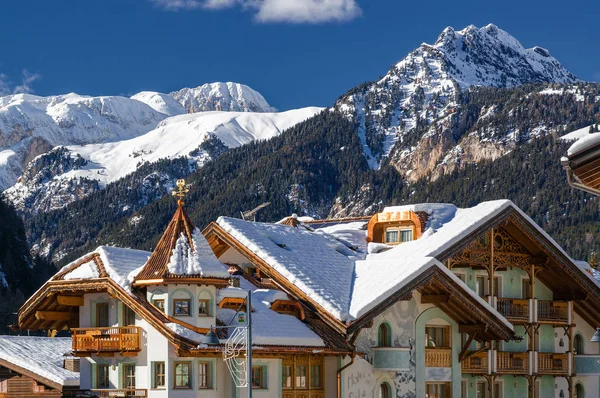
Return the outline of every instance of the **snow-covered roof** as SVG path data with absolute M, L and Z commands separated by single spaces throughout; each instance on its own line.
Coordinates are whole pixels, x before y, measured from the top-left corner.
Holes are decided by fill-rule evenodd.
M 428 269 L 436 267 L 449 276 L 477 301 L 484 305 L 506 325 L 510 326 L 506 319 L 475 294 L 435 258 L 508 209 L 514 209 L 565 256 L 571 259 L 558 244 L 532 220 L 509 200 L 497 200 L 482 203 L 471 208 L 461 209 L 449 204 L 423 204 L 389 207 L 383 212 L 423 211 L 428 214 L 426 228 L 419 239 L 391 247 L 385 247 L 386 251 L 374 250 L 368 255 L 366 251 L 366 235 L 363 229 L 364 222 L 321 225 L 312 232 L 302 228 L 251 222 L 236 219 L 221 217 L 217 222 L 222 228 L 334 316 L 343 321 L 356 319 L 375 307 L 388 297 Z M 358 250 L 341 251 L 331 242 L 344 243 Z
M 223 264 L 219 262 L 203 234 L 198 228 L 194 228 L 191 239 L 191 246 L 186 235 L 182 232 L 177 240 L 175 246 L 172 251 L 167 268 L 171 274 L 180 275 L 199 275 L 205 277 L 210 277 L 227 278 L 230 276 Z
M 151 253 L 146 251 L 108 246 L 100 246 L 92 252 L 64 266 L 58 273 L 58 275 L 79 263 L 81 264 L 71 270 L 62 276 L 62 279 L 69 280 L 82 279 L 80 280 L 101 278 L 102 273 L 93 257 L 95 254 L 99 257 L 102 265 L 108 276 L 126 291 L 131 294 L 131 285 L 133 278 L 146 262 Z M 90 258 L 90 260 L 81 263 L 86 258 Z
M 73 372 L 63 368 L 63 355 L 72 349 L 72 342 L 71 338 L 58 338 L 19 336 L 0 336 L 0 359 L 8 362 L 46 379 L 64 386 L 79 386 L 79 372 Z
M 217 295 L 218 301 L 226 297 L 246 297 L 248 290 L 252 290 L 252 336 L 254 345 L 310 346 L 322 347 L 325 345 L 322 339 L 305 324 L 293 315 L 281 314 L 271 310 L 271 305 L 277 300 L 289 300 L 288 295 L 281 291 L 272 289 L 257 289 L 245 279 L 240 278 L 240 288 L 230 287 L 218 290 Z M 218 319 L 227 324 L 231 324 L 236 310 L 219 308 L 217 313 Z
M 339 319 L 347 318 L 352 287 L 355 253 L 344 244 L 330 235 L 311 232 L 303 228 L 296 228 L 284 225 L 252 222 L 226 217 L 219 217 L 216 223 L 255 254 L 264 260 L 276 271 L 310 297 L 334 316 Z
M 600 144 L 600 133 L 595 133 L 589 134 L 590 126 L 580 129 L 561 137 L 561 139 L 568 141 L 576 140 L 568 149 L 567 154 L 569 157 L 584 151 L 599 144 Z

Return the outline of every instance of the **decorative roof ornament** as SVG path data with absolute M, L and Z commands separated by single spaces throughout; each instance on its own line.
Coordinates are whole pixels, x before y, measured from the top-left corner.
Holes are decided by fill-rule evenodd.
M 184 203 L 183 199 L 189 192 L 189 185 L 186 185 L 186 183 L 184 179 L 178 179 L 176 182 L 176 189 L 172 191 L 172 195 L 178 198 L 177 202 L 179 206 L 183 206 Z

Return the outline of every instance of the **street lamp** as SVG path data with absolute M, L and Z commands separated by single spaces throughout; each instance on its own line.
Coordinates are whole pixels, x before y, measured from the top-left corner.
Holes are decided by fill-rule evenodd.
M 251 331 L 252 321 L 252 292 L 250 289 L 247 293 L 246 306 L 246 327 L 236 327 L 235 325 L 217 326 L 211 326 L 209 331 L 202 340 L 202 343 L 209 346 L 220 345 L 221 343 L 214 329 L 225 329 L 235 327 L 241 329 L 245 329 L 246 334 L 243 342 L 246 346 L 246 381 L 245 385 L 248 390 L 247 398 L 252 398 L 252 335 Z M 242 351 L 237 349 L 230 351 L 227 343 L 225 349 L 223 352 L 224 359 L 226 362 L 238 356 L 234 353 Z M 244 387 L 244 384 L 238 384 L 238 380 L 237 375 L 234 374 L 234 370 L 228 362 L 228 367 L 237 386 L 240 387 Z M 231 337 L 230 335 L 230 340 L 232 339 L 238 330 L 237 328 Z
M 596 331 L 592 337 L 590 341 L 593 342 L 600 342 L 600 328 L 596 328 Z

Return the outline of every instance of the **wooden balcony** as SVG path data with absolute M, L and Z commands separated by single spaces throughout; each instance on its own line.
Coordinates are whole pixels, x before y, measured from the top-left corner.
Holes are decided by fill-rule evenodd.
M 64 392 L 63 397 L 74 398 L 87 398 L 91 397 L 104 398 L 146 398 L 148 395 L 146 389 L 93 389 L 91 390 L 68 390 Z
M 538 323 L 561 324 L 568 324 L 568 303 L 560 301 L 538 300 L 538 308 L 537 319 Z
M 113 355 L 117 353 L 128 356 L 135 356 L 141 349 L 140 337 L 141 335 L 141 327 L 129 326 L 126 327 L 87 328 L 72 329 L 72 348 L 75 355 L 82 356 L 93 354 L 106 355 Z
M 482 351 L 470 355 L 462 361 L 462 373 L 481 374 L 486 374 L 488 371 L 488 351 Z
M 564 353 L 563 354 L 549 353 L 543 353 L 539 352 L 538 355 L 538 374 L 560 374 L 564 375 L 568 374 L 568 354 Z
M 323 390 L 286 390 L 284 389 L 282 393 L 282 398 L 325 398 L 325 394 Z
M 497 351 L 497 373 L 520 374 L 527 374 L 529 371 L 529 352 L 505 352 Z
M 529 322 L 529 305 L 530 301 L 527 299 L 511 299 L 497 298 L 497 310 L 505 317 L 509 320 L 519 322 Z
M 451 367 L 452 361 L 452 352 L 451 348 L 425 348 L 425 367 Z

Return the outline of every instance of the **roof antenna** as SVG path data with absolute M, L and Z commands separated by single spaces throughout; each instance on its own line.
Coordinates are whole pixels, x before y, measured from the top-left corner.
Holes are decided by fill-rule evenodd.
M 243 212 L 240 212 L 243 220 L 248 221 L 248 219 L 252 217 L 254 222 L 255 220 L 256 222 L 256 214 L 257 212 L 271 204 L 271 202 L 267 202 L 263 203 L 251 210 Z

